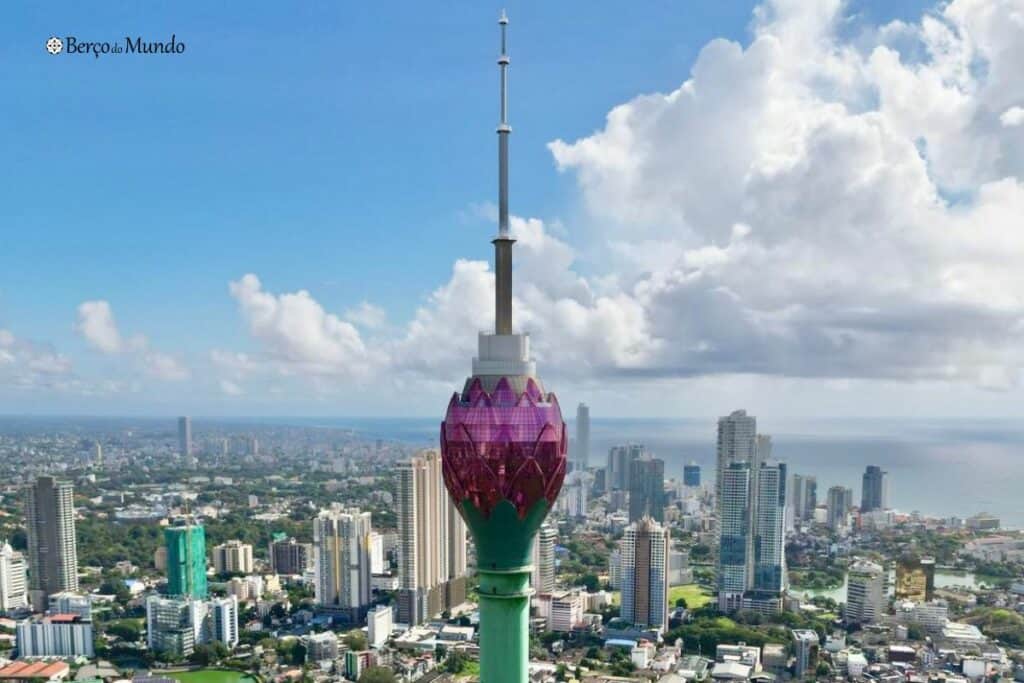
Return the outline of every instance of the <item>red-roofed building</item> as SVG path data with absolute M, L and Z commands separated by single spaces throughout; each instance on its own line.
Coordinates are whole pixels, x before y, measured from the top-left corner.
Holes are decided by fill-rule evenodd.
M 41 681 L 62 681 L 67 677 L 70 671 L 69 665 L 64 662 L 52 662 L 19 660 L 0 668 L 0 681 L 9 682 L 16 682 L 23 681 L 37 683 Z
M 56 614 L 45 618 L 44 621 L 48 620 L 53 623 L 71 623 L 81 619 L 78 614 Z

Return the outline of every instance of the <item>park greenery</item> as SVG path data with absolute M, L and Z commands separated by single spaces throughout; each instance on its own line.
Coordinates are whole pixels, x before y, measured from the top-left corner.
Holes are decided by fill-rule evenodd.
M 1009 609 L 986 607 L 979 607 L 966 615 L 964 620 L 979 627 L 983 633 L 1008 645 L 1019 648 L 1024 646 L 1024 616 Z
M 358 683 L 396 683 L 397 679 L 394 673 L 389 668 L 380 666 L 372 666 L 365 669 L 360 675 L 358 679 Z

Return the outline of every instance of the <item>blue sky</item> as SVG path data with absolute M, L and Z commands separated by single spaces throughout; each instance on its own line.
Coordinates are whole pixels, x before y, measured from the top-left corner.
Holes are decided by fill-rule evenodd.
M 77 307 L 86 300 L 108 301 L 123 336 L 146 335 L 146 347 L 168 352 L 192 368 L 192 383 L 205 378 L 211 348 L 257 354 L 268 349 L 249 331 L 227 284 L 254 272 L 268 293 L 307 291 L 326 311 L 339 314 L 366 301 L 384 310 L 393 329 L 402 328 L 450 277 L 457 258 L 488 260 L 491 225 L 480 208 L 495 197 L 496 17 L 502 5 L 476 2 L 439 3 L 122 3 L 22 3 L 7 7 L 0 31 L 0 60 L 6 95 L 0 143 L 8 163 L 0 189 L 0 327 L 36 344 L 50 346 L 73 361 L 76 377 L 132 379 L 123 355 L 98 353 L 74 326 Z M 644 93 L 670 93 L 688 78 L 702 48 L 716 37 L 750 44 L 753 2 L 658 2 L 637 3 L 508 3 L 512 50 L 513 212 L 544 220 L 550 233 L 578 250 L 574 270 L 584 277 L 605 278 L 614 267 L 601 260 L 587 226 L 595 217 L 576 172 L 558 169 L 548 142 L 578 140 L 603 129 L 609 110 Z M 75 35 L 79 40 L 168 40 L 172 34 L 188 47 L 182 55 L 50 55 L 42 48 L 47 37 Z M 838 32 L 852 35 L 895 19 L 917 22 L 928 3 L 849 3 Z M 0 392 L 0 411 L 89 412 L 90 403 L 71 394 Z M 306 403 L 229 404 L 211 394 L 195 412 L 289 412 L 311 409 Z M 192 392 L 177 384 L 167 405 L 151 397 L 161 389 L 145 388 L 142 410 L 184 409 Z M 104 396 L 98 405 L 105 413 L 139 408 L 138 394 Z
M 496 120 L 496 4 L 468 3 L 389 3 L 386 9 L 363 3 L 247 3 L 245 13 L 220 3 L 103 4 L 22 5 L 5 23 L 0 56 L 8 73 L 9 117 L 0 142 L 16 164 L 2 190 L 3 220 L 15 238 L 0 258 L 4 274 L 2 316 L 9 323 L 22 321 L 53 342 L 73 342 L 67 318 L 84 296 L 111 299 L 121 318 L 160 340 L 200 349 L 220 335 L 237 332 L 238 319 L 225 292 L 227 281 L 253 269 L 276 288 L 311 288 L 330 309 L 372 298 L 402 317 L 411 314 L 418 297 L 445 279 L 454 257 L 488 257 L 488 226 L 465 217 L 468 208 L 494 198 L 494 124 Z M 694 16 L 669 3 L 653 3 L 639 11 L 604 13 L 586 3 L 558 3 L 508 8 L 513 18 L 514 205 L 543 216 L 565 212 L 568 180 L 556 173 L 544 143 L 557 137 L 586 134 L 600 125 L 608 108 L 635 93 L 675 87 L 701 45 L 718 34 L 742 37 L 751 12 L 749 3 L 705 3 Z M 183 56 L 115 57 L 49 56 L 41 47 L 51 32 L 104 41 L 129 35 L 168 40 L 172 32 L 188 46 Z

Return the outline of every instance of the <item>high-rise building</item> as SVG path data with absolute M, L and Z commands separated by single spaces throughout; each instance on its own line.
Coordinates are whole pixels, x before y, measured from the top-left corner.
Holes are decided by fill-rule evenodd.
M 694 462 L 691 462 L 684 466 L 683 477 L 683 482 L 685 486 L 694 487 L 699 487 L 701 484 L 701 469 L 699 465 Z
M 208 601 L 209 620 L 208 625 L 210 640 L 221 642 L 229 648 L 235 647 L 239 643 L 238 606 L 238 601 L 235 596 L 231 595 L 223 598 L 213 598 Z
M 314 520 L 315 594 L 317 604 L 322 608 L 340 613 L 351 622 L 361 621 L 370 602 L 371 580 L 369 549 L 369 536 L 371 532 L 371 513 L 352 509 L 345 510 L 337 507 L 321 511 Z
M 868 560 L 858 560 L 848 568 L 847 581 L 847 594 L 844 618 L 847 623 L 873 623 L 884 613 L 886 604 L 886 592 L 885 587 L 886 573 L 882 566 Z
M 394 612 L 392 606 L 388 605 L 380 605 L 369 612 L 367 616 L 368 636 L 368 645 L 372 648 L 379 648 L 386 643 L 392 632 L 393 626 Z
M 238 613 L 238 602 L 235 596 L 202 600 L 189 597 L 168 597 L 153 595 L 146 599 L 147 645 L 150 650 L 179 657 L 189 657 L 197 645 L 218 641 L 232 649 L 239 641 Z
M 202 641 L 202 624 L 206 616 L 205 604 L 201 601 L 185 598 L 170 598 L 152 594 L 146 601 L 147 629 L 147 647 L 154 652 L 186 657 L 192 654 L 196 645 Z
M 207 577 L 207 564 L 205 540 L 205 531 L 202 525 L 185 519 L 177 525 L 165 528 L 164 533 L 167 556 L 168 595 L 175 597 L 187 596 L 202 599 L 206 597 L 208 592 Z
M 612 447 L 609 452 L 606 470 L 606 490 L 619 490 L 626 491 L 630 489 L 631 463 L 646 456 L 646 452 L 643 444 L 630 444 Z
M 231 540 L 225 543 L 213 547 L 212 554 L 214 570 L 217 574 L 232 573 L 250 574 L 254 571 L 253 548 L 250 544 L 243 543 L 238 540 Z
M 191 422 L 190 417 L 184 416 L 178 418 L 178 429 L 179 453 L 182 458 L 188 459 L 193 453 Z
M 90 595 L 84 595 L 80 593 L 72 592 L 63 592 L 61 593 L 50 594 L 48 602 L 48 612 L 51 614 L 73 614 L 78 616 L 87 621 L 91 621 L 92 611 L 92 600 Z
M 794 643 L 795 665 L 795 677 L 800 680 L 813 673 L 817 665 L 820 642 L 817 632 L 813 630 L 805 630 L 793 629 L 792 634 Z
M 737 461 L 729 463 L 722 473 L 718 484 L 719 492 L 719 520 L 718 602 L 720 611 L 733 611 L 742 607 L 742 599 L 749 583 L 749 545 L 750 537 L 752 476 L 750 462 Z
M 414 626 L 464 602 L 466 597 L 466 530 L 464 522 L 444 489 L 440 453 L 435 450 L 424 450 L 409 462 L 399 465 L 397 492 L 399 588 L 397 599 L 397 621 Z
M 573 468 L 581 470 L 587 468 L 589 463 L 590 443 L 590 409 L 585 403 L 579 403 L 577 408 L 576 425 L 575 455 Z
M 311 544 L 298 542 L 295 538 L 283 538 L 270 542 L 269 555 L 272 569 L 276 573 L 286 575 L 301 575 L 313 567 L 313 556 Z
M 852 489 L 840 486 L 833 486 L 828 490 L 827 499 L 827 521 L 829 528 L 836 531 L 846 528 L 847 524 L 848 512 L 852 506 L 853 494 Z
M 725 471 L 732 462 L 746 462 L 752 464 L 756 454 L 756 417 L 748 416 L 745 410 L 736 410 L 729 415 L 718 419 L 716 454 L 716 498 L 721 498 L 721 488 Z
M 567 633 L 571 632 L 583 622 L 583 616 L 585 612 L 583 595 L 578 590 L 563 591 L 551 594 L 547 623 L 547 630 L 553 632 L 560 632 Z
M 557 538 L 557 530 L 551 524 L 543 523 L 534 539 L 532 552 L 533 562 L 533 568 L 531 576 L 531 584 L 536 594 L 549 594 L 555 591 L 555 546 Z
M 875 465 L 868 465 L 862 478 L 862 496 L 860 509 L 861 513 L 877 510 L 884 510 L 889 508 L 888 493 L 888 473 Z
M 480 623 L 479 630 L 480 680 L 490 683 L 526 683 L 528 679 L 530 578 L 529 564 L 532 539 L 558 497 L 566 471 L 567 431 L 556 396 L 545 390 L 529 352 L 529 336 L 512 332 L 512 239 L 509 222 L 508 185 L 508 145 L 511 129 L 508 122 L 507 69 L 509 62 L 506 40 L 507 16 L 501 14 L 501 53 L 498 60 L 501 78 L 501 118 L 498 128 L 498 235 L 492 242 L 495 249 L 495 332 L 478 334 L 478 355 L 473 360 L 471 377 L 449 401 L 440 437 L 445 484 L 473 536 L 476 548 Z
M 613 590 L 621 590 L 621 575 L 622 561 L 620 548 L 617 547 L 612 549 L 609 555 L 609 583 Z
M 579 519 L 587 516 L 588 510 L 589 493 L 592 487 L 593 478 L 591 472 L 580 469 L 576 469 L 566 475 L 565 481 L 557 503 L 557 510 L 569 517 Z
M 745 597 L 744 607 L 778 612 L 782 608 L 782 595 L 787 586 L 787 576 L 785 558 L 786 466 L 781 463 L 761 462 L 755 479 L 756 493 L 752 518 L 751 535 L 753 570 L 751 594 Z M 746 601 L 754 601 L 752 605 Z
M 27 579 L 27 568 L 25 559 L 21 553 L 14 550 L 7 541 L 0 548 L 0 611 L 8 613 L 24 609 L 28 606 Z
M 895 596 L 897 600 L 907 600 L 919 603 L 924 603 L 932 601 L 934 597 L 935 579 L 935 557 L 909 555 L 900 558 L 896 565 L 895 588 Z
M 77 615 L 56 614 L 48 616 L 20 621 L 16 625 L 16 641 L 19 657 L 24 658 L 50 657 L 71 659 L 78 657 L 91 658 L 95 656 L 94 649 L 93 627 L 91 621 L 83 619 Z
M 664 464 L 662 460 L 647 456 L 633 461 L 630 465 L 629 486 L 629 522 L 634 522 L 645 516 L 649 516 L 659 522 L 664 522 L 665 497 L 664 492 Z
M 795 473 L 791 475 L 791 480 L 789 489 L 790 493 L 788 503 L 790 512 L 789 518 L 793 525 L 799 525 L 803 520 L 804 503 L 803 502 L 804 488 L 802 475 Z
M 669 531 L 648 516 L 627 527 L 620 543 L 621 583 L 621 617 L 635 625 L 664 631 L 668 623 L 668 569 Z
M 74 517 L 73 487 L 71 483 L 57 481 L 53 476 L 41 476 L 27 490 L 25 511 L 28 545 L 28 557 L 30 569 L 30 597 L 34 610 L 43 611 L 49 594 L 65 591 L 76 591 L 78 587 L 78 575 L 77 550 Z
M 803 512 L 803 519 L 807 521 L 813 521 L 815 510 L 818 506 L 816 477 L 812 476 L 804 476 L 804 490 L 803 501 L 804 505 Z
M 814 518 L 814 511 L 817 506 L 817 485 L 815 476 L 792 474 L 790 482 L 789 506 L 791 519 L 795 522 L 811 522 Z
M 719 464 L 725 464 L 716 483 L 717 492 L 719 553 L 718 560 L 719 610 L 732 611 L 742 608 L 765 612 L 778 612 L 782 606 L 782 596 L 786 586 L 784 543 L 787 515 L 787 474 L 785 465 L 771 461 L 772 442 L 770 436 L 756 434 L 755 418 L 746 415 L 745 411 L 736 411 L 729 416 L 720 418 L 718 428 Z
M 94 467 L 100 471 L 103 467 L 103 451 L 102 444 L 98 441 L 94 441 Z
M 369 544 L 369 548 L 371 568 L 371 574 L 383 574 L 385 570 L 383 535 L 376 531 L 370 533 Z

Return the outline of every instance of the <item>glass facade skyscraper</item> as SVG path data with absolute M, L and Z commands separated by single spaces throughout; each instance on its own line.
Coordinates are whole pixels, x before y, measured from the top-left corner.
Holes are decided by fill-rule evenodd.
M 719 477 L 716 483 L 718 518 L 718 606 L 721 611 L 748 609 L 765 612 L 778 612 L 782 606 L 782 595 L 786 587 L 785 540 L 787 489 L 786 465 L 770 461 L 772 443 L 769 436 L 756 434 L 755 419 L 742 411 L 735 411 L 730 416 L 720 418 L 718 430 Z
M 748 558 L 750 531 L 751 471 L 749 462 L 733 462 L 726 467 L 717 488 L 721 491 L 719 506 L 719 551 L 718 574 L 719 609 L 723 611 L 735 610 L 742 606 L 742 598 L 748 584 Z
M 649 516 L 659 522 L 664 522 L 665 497 L 664 492 L 664 461 L 655 458 L 646 457 L 630 462 L 629 491 L 629 521 L 634 522 L 645 516 Z
M 752 555 L 753 565 L 752 589 L 756 600 L 777 600 L 786 587 L 785 551 L 785 537 L 786 465 L 781 463 L 761 463 L 756 475 L 756 495 L 753 511 L 752 538 L 753 551 Z
M 868 465 L 862 479 L 862 490 L 861 513 L 887 509 L 889 505 L 888 500 L 888 473 L 875 465 Z
M 683 482 L 685 486 L 694 487 L 700 486 L 701 482 L 701 469 L 699 465 L 691 462 L 691 463 L 684 466 L 683 475 Z

